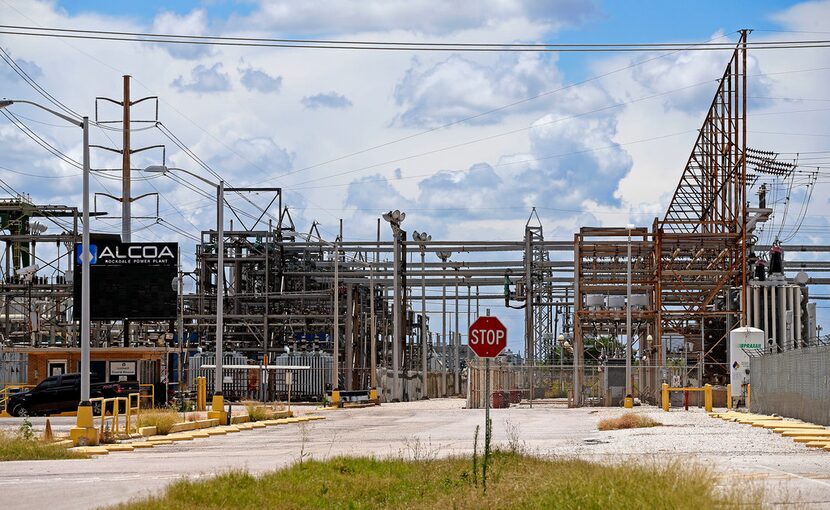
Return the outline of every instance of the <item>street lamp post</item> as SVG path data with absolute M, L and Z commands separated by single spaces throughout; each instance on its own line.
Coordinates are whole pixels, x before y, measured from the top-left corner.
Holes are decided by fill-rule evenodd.
M 400 310 L 401 304 L 399 273 L 400 256 L 399 249 L 399 242 L 401 230 L 400 225 L 405 218 L 406 214 L 398 210 L 394 210 L 382 215 L 383 219 L 390 223 L 393 233 L 393 341 L 392 350 L 393 380 L 392 401 L 400 400 L 399 375 L 400 364 L 401 330 Z
M 447 337 L 446 314 L 446 286 L 445 283 L 442 287 L 442 335 L 444 340 L 443 357 L 442 364 L 443 362 L 443 392 L 445 397 L 447 396 L 446 387 L 446 370 L 448 357 L 447 354 Z M 451 256 L 453 252 L 445 251 L 439 251 L 435 254 L 442 260 L 443 265 L 446 266 L 446 262 Z M 444 274 L 446 267 L 442 267 L 442 280 L 444 280 L 446 275 Z
M 222 179 L 217 184 L 188 170 L 160 165 L 152 165 L 143 170 L 147 172 L 156 173 L 181 172 L 197 179 L 208 185 L 216 188 L 217 246 L 216 317 L 216 344 L 214 382 L 214 393 L 212 401 L 212 410 L 208 413 L 209 419 L 218 418 L 222 424 L 227 420 L 222 389 L 223 381 L 223 334 L 224 304 L 224 206 L 225 183 Z
M 627 280 L 626 321 L 626 348 L 625 373 L 626 377 L 625 392 L 625 407 L 633 407 L 632 363 L 632 313 L 631 305 L 632 283 L 632 268 L 631 259 L 632 255 L 631 238 L 631 233 L 632 225 L 629 225 L 627 231 L 628 236 L 627 249 Z
M 455 323 L 454 346 L 454 362 L 453 366 L 454 370 L 454 388 L 455 394 L 460 394 L 460 372 L 461 368 L 460 359 L 460 341 L 459 318 L 459 280 L 458 269 L 456 266 L 455 285 Z
M 36 107 L 81 128 L 83 132 L 82 220 L 83 224 L 81 253 L 82 271 L 80 342 L 81 359 L 80 398 L 77 416 L 76 426 L 70 430 L 70 436 L 75 445 L 88 444 L 98 444 L 98 430 L 94 427 L 90 400 L 90 258 L 89 195 L 90 158 L 89 145 L 89 120 L 86 115 L 80 120 L 63 114 L 34 102 L 26 100 L 12 100 L 2 99 L 0 103 L 0 109 L 16 104 L 28 104 Z
M 426 319 L 427 315 L 426 303 L 425 268 L 425 255 L 426 243 L 432 240 L 432 236 L 426 233 L 414 231 L 413 235 L 413 239 L 418 241 L 420 249 L 422 272 L 422 311 L 421 324 L 422 370 L 422 390 L 421 398 L 424 399 L 428 398 L 428 394 L 427 383 L 428 379 L 427 374 L 428 340 Z

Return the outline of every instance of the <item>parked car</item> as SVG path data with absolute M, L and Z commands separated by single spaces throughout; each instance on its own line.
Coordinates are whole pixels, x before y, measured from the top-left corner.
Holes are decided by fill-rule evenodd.
M 53 414 L 71 411 L 76 411 L 80 401 L 80 373 L 71 373 L 49 377 L 30 390 L 20 392 L 10 396 L 7 407 L 13 416 L 29 416 Z M 139 392 L 139 386 L 137 382 L 100 382 L 92 380 L 90 386 L 90 398 L 98 398 L 125 397 L 129 394 Z M 100 413 L 100 403 L 92 403 L 96 414 Z

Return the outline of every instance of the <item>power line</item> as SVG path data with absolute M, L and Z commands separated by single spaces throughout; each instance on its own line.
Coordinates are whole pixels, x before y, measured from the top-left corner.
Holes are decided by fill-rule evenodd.
M 12 25 L 0 25 L 0 32 L 7 35 L 131 42 L 150 42 L 164 44 L 178 44 L 251 47 L 388 51 L 441 51 L 464 52 L 619 52 L 676 51 L 678 47 L 690 45 L 687 43 L 622 43 L 588 44 L 506 43 L 452 43 L 342 40 L 287 39 L 171 34 L 143 32 L 124 32 L 100 30 L 88 30 Z M 811 40 L 759 41 L 745 42 L 746 46 L 755 49 L 775 49 L 820 48 L 830 46 L 830 39 L 812 39 Z M 693 51 L 735 51 L 734 43 L 704 43 L 694 44 L 686 50 Z

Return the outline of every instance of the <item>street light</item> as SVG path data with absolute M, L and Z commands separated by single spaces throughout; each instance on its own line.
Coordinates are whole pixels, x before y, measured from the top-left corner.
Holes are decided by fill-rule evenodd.
M 426 320 L 425 271 L 425 255 L 426 243 L 432 240 L 432 236 L 426 233 L 413 231 L 413 239 L 417 241 L 420 249 L 422 272 L 422 309 L 421 326 L 422 360 L 422 399 L 428 398 L 427 383 L 427 359 L 428 351 L 427 347 L 428 341 Z
M 400 262 L 399 245 L 400 233 L 402 232 L 400 225 L 405 219 L 406 214 L 398 210 L 394 210 L 382 215 L 383 219 L 390 223 L 393 233 L 393 322 L 393 382 L 392 401 L 401 400 L 398 395 L 399 391 L 400 345 L 401 338 L 400 309 L 401 305 L 400 298 L 399 266 Z
M 444 396 L 446 396 L 446 381 L 447 363 L 448 359 L 446 346 L 447 342 L 446 311 L 446 288 L 445 284 L 442 284 L 442 333 L 444 340 L 443 358 L 442 368 L 443 380 Z M 445 266 L 447 261 L 451 256 L 453 252 L 445 251 L 439 251 L 435 253 L 442 261 Z M 444 273 L 446 268 L 447 267 L 442 267 L 442 281 L 444 280 L 446 275 Z
M 83 221 L 81 258 L 82 263 L 81 322 L 81 364 L 80 399 L 77 416 L 76 426 L 70 430 L 70 436 L 75 444 L 96 444 L 98 439 L 97 429 L 94 427 L 90 400 L 90 282 L 89 275 L 90 267 L 89 232 L 89 183 L 90 167 L 89 144 L 89 121 L 86 115 L 79 120 L 28 100 L 14 100 L 2 99 L 0 103 L 0 109 L 16 104 L 28 104 L 36 107 L 81 128 L 83 132 L 82 222 Z
M 210 419 L 216 418 L 220 419 L 220 423 L 225 423 L 226 417 L 222 390 L 223 374 L 223 323 L 224 291 L 224 246 L 223 211 L 225 184 L 223 180 L 216 183 L 187 170 L 175 167 L 168 167 L 164 165 L 152 165 L 144 169 L 145 172 L 166 174 L 170 172 L 180 172 L 195 178 L 210 186 L 215 187 L 217 191 L 217 279 L 216 306 L 217 310 L 216 321 L 216 355 L 214 381 L 214 394 L 212 402 L 212 411 L 208 413 Z
M 634 225 L 630 224 L 627 227 L 628 240 L 627 245 L 627 281 L 626 318 L 626 347 L 625 374 L 626 378 L 625 391 L 625 407 L 633 407 L 632 363 L 632 316 L 631 304 L 632 282 L 632 267 L 631 260 L 632 256 L 631 235 L 631 231 Z

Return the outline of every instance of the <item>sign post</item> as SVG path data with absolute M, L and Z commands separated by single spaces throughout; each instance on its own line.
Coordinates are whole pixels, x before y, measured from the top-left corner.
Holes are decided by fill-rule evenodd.
M 507 340 L 507 329 L 497 318 L 488 315 L 479 317 L 470 327 L 468 333 L 468 345 L 478 357 L 485 359 L 485 456 L 483 476 L 483 482 L 486 491 L 486 471 L 489 454 L 489 447 L 491 438 L 490 413 L 491 384 L 490 379 L 490 359 L 499 355 L 506 346 Z

